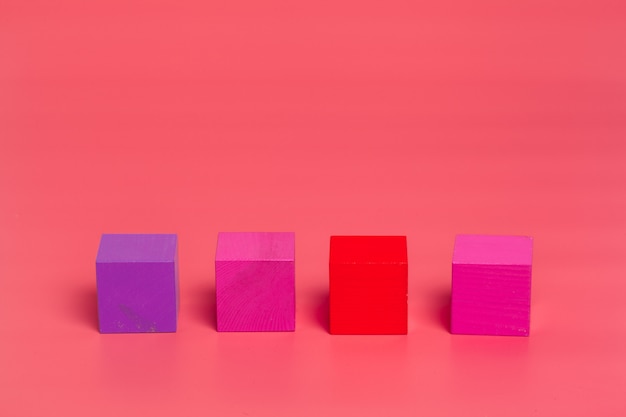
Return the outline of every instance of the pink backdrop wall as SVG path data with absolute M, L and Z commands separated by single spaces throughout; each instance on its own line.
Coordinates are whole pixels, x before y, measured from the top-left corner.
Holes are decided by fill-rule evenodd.
M 344 415 L 515 416 L 612 416 L 626 413 L 626 324 L 624 240 L 626 233 L 626 6 L 622 1 L 321 1 L 102 1 L 0 1 L 0 416 Z M 100 335 L 96 328 L 95 257 L 101 232 L 175 233 L 179 234 L 181 308 L 178 334 Z M 455 233 L 521 234 L 535 237 L 530 338 L 450 336 L 447 327 L 452 249 Z M 295 333 L 219 334 L 215 332 L 213 266 L 217 231 L 296 231 L 297 320 Z M 327 331 L 328 250 L 330 234 L 407 234 L 409 249 L 409 332 L 408 336 L 331 337 Z

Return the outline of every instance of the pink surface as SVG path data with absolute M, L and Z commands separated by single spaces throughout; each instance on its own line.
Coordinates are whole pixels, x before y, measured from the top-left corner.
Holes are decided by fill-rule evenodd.
M 215 265 L 216 317 L 218 331 L 241 331 L 248 332 L 271 331 L 295 331 L 295 233 L 275 232 L 252 233 L 248 232 L 239 233 L 221 232 L 218 236 Z
M 612 0 L 444 1 L 331 2 L 114 0 L 105 2 L 2 1 L 0 20 L 0 416 L 196 416 L 219 415 L 281 416 L 357 415 L 362 416 L 613 416 L 626 414 L 626 311 L 625 294 L 626 176 L 626 3 Z M 450 268 L 454 237 L 458 232 L 534 236 L 532 334 L 529 338 L 458 336 L 449 334 Z M 97 330 L 94 259 L 102 233 L 178 233 L 181 301 L 177 334 L 100 335 Z M 297 331 L 285 333 L 216 333 L 213 253 L 220 230 L 295 230 L 297 250 Z M 409 267 L 409 335 L 332 337 L 327 330 L 328 236 L 351 234 L 407 235 Z

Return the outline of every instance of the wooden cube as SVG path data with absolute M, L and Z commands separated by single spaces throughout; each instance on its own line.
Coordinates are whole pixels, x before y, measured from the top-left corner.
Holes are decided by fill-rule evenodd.
M 96 270 L 99 328 L 102 333 L 176 332 L 177 327 L 177 319 L 179 299 L 178 278 L 177 236 L 169 234 L 103 234 L 101 239 L 96 261 Z
M 528 336 L 530 329 L 530 314 L 532 259 L 532 237 L 510 236 L 458 235 L 455 242 L 452 267 L 451 333 L 458 334 Z
M 408 276 L 407 245 L 405 236 L 332 236 L 330 242 L 330 264 L 329 268 L 330 288 L 330 334 L 407 334 L 408 322 L 407 300 L 408 296 Z
M 295 233 L 255 233 L 241 232 L 239 233 L 219 233 L 216 254 L 215 268 L 217 315 L 217 330 L 221 332 L 228 331 L 295 331 Z

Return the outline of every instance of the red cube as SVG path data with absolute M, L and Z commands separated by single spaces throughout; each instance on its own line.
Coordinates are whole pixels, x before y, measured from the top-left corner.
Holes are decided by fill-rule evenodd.
M 407 302 L 408 290 L 408 269 L 406 236 L 332 236 L 330 242 L 330 334 L 407 334 L 408 312 Z

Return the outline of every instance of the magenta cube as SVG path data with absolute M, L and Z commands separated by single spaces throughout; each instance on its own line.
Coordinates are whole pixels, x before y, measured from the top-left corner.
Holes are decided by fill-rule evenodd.
M 455 242 L 452 267 L 451 332 L 455 334 L 528 336 L 530 329 L 530 312 L 533 238 L 515 236 L 457 235 Z
M 96 264 L 96 270 L 99 328 L 101 333 L 175 332 L 177 328 L 177 319 L 179 299 L 178 274 L 177 236 L 172 234 L 104 234 L 101 238 Z
M 270 233 L 230 232 L 219 233 L 218 237 L 215 266 L 217 317 L 217 331 L 295 331 L 295 233 L 274 232 Z

